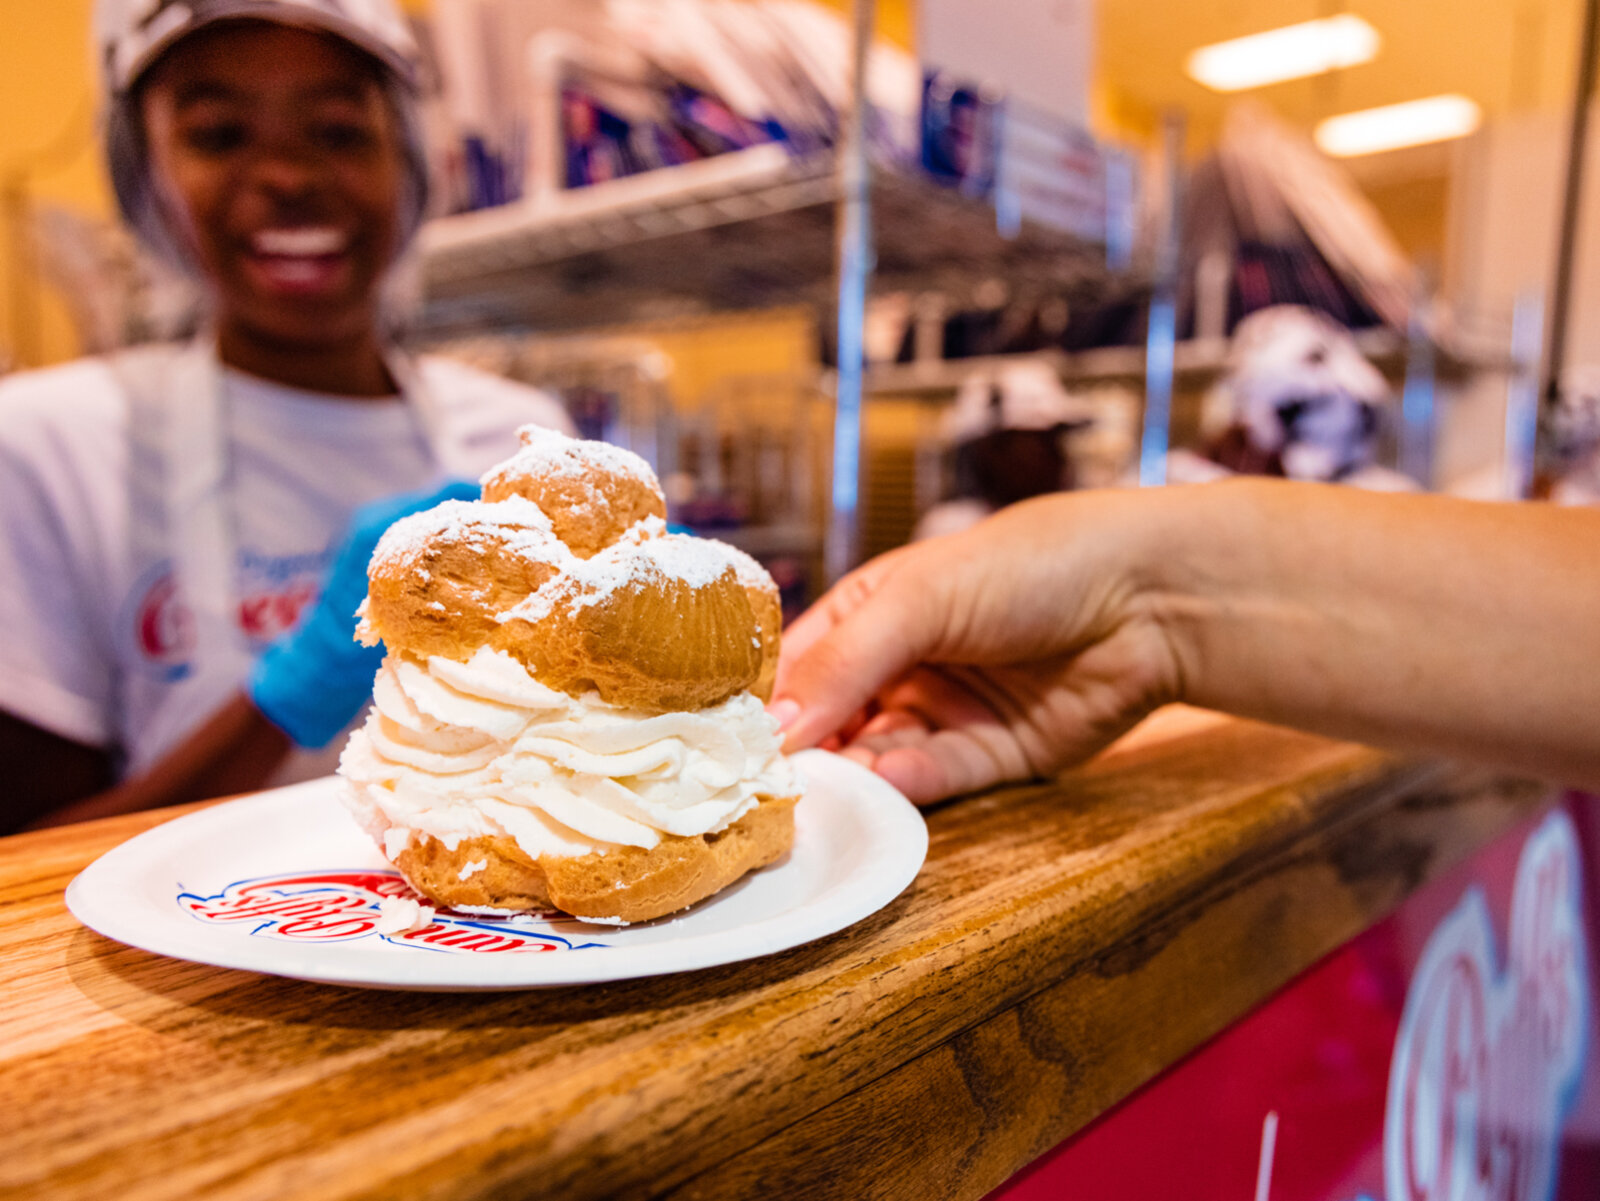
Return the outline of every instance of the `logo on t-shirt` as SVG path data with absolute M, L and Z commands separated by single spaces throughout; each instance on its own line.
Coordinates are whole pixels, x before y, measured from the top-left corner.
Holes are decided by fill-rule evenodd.
M 271 555 L 243 548 L 238 559 L 238 606 L 237 619 L 240 630 L 259 648 L 296 626 L 303 612 L 320 596 L 321 583 L 331 557 L 331 550 L 285 555 Z
M 171 563 L 165 561 L 150 568 L 134 590 L 135 601 L 132 616 L 132 635 L 141 662 L 161 678 L 169 682 L 184 678 L 192 671 L 192 656 L 196 640 L 194 614 L 180 594 Z
M 313 577 L 299 580 L 280 591 L 263 590 L 244 595 L 239 602 L 238 621 L 240 628 L 252 642 L 263 644 L 271 641 L 297 624 L 301 612 L 318 596 L 318 581 Z
M 317 599 L 329 552 L 279 556 L 265 555 L 246 550 L 239 555 L 237 570 L 238 601 L 235 617 L 237 628 L 258 650 L 295 626 L 306 608 Z M 150 674 L 165 683 L 173 683 L 193 673 L 197 634 L 197 617 L 183 595 L 171 561 L 165 560 L 149 569 L 132 590 L 132 602 L 124 626 L 135 650 L 135 661 Z

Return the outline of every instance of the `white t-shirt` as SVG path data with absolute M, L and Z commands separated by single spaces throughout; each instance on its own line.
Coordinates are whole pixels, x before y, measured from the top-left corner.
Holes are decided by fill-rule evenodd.
M 313 601 L 354 509 L 383 496 L 437 486 L 447 478 L 425 441 L 413 407 L 402 399 L 354 400 L 299 391 L 234 371 L 221 371 L 223 427 L 228 449 L 227 482 L 235 542 L 234 592 L 241 638 L 206 662 L 194 661 L 168 563 L 137 569 L 130 547 L 128 397 L 107 360 L 93 358 L 0 381 L 0 709 L 70 740 L 115 751 L 125 775 L 143 770 L 171 749 L 243 685 L 256 655 Z M 472 478 L 514 451 L 516 426 L 531 422 L 571 431 L 565 411 L 547 395 L 448 360 L 425 357 L 412 364 L 456 450 L 456 472 Z M 338 742 L 327 754 L 297 760 L 279 779 L 331 769 Z

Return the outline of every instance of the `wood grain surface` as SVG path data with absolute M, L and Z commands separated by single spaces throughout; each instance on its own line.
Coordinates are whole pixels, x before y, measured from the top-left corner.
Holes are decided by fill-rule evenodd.
M 916 883 L 888 908 L 838 935 L 762 960 L 684 975 L 600 986 L 495 994 L 415 994 L 342 989 L 187 964 L 119 946 L 79 926 L 63 908 L 63 887 L 93 857 L 174 811 L 0 839 L 0 1197 L 305 1199 L 482 1198 L 978 1198 L 1393 908 L 1408 893 L 1548 802 L 1546 789 L 1244 723 L 1177 724 L 1056 781 L 962 800 L 929 811 L 930 857 Z

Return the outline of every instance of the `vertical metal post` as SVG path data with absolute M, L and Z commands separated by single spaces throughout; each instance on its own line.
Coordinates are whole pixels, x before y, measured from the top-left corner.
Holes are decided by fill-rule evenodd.
M 837 155 L 839 194 L 837 213 L 837 364 L 832 469 L 831 511 L 823 561 L 828 584 L 835 582 L 853 567 L 858 557 L 862 426 L 863 334 L 866 291 L 872 269 L 870 175 L 866 139 L 867 109 L 866 76 L 873 26 L 874 0 L 853 0 L 853 59 L 849 110 L 841 115 Z
M 1565 363 L 1567 338 L 1570 321 L 1571 287 L 1587 142 L 1589 106 L 1595 90 L 1597 49 L 1600 45 L 1600 0 L 1584 0 L 1584 14 L 1569 134 L 1565 184 L 1560 219 L 1560 228 L 1549 312 L 1549 326 L 1543 390 L 1547 403 L 1553 402 Z
M 1107 215 L 1106 238 L 1106 265 L 1111 272 L 1124 272 L 1130 266 L 1135 247 L 1138 220 L 1135 193 L 1135 170 L 1133 158 L 1124 152 L 1112 152 L 1105 155 L 1105 195 Z
M 1429 305 L 1424 289 L 1411 302 L 1407 333 L 1407 346 L 1401 407 L 1402 421 L 1400 453 L 1400 470 L 1426 488 L 1434 486 L 1434 454 L 1436 435 L 1436 360 L 1434 344 L 1429 332 Z
M 1168 176 L 1167 209 L 1156 255 L 1154 285 L 1147 328 L 1145 402 L 1139 465 L 1140 486 L 1158 486 L 1166 483 L 1175 365 L 1176 329 L 1175 320 L 1182 196 L 1182 159 L 1185 130 L 1182 114 L 1168 113 L 1164 120 L 1164 155 Z
M 1540 389 L 1540 349 L 1543 339 L 1543 302 L 1537 291 L 1519 295 L 1514 308 L 1511 347 L 1512 371 L 1508 383 L 1505 416 L 1504 476 L 1503 491 L 1507 499 L 1525 499 L 1531 495 L 1534 477 Z

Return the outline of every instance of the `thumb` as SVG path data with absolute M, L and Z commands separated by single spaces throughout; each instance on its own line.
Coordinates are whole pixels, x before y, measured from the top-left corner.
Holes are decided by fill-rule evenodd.
M 811 746 L 838 730 L 886 685 L 917 664 L 936 642 L 936 609 L 933 590 L 908 586 L 912 574 L 893 570 L 874 572 L 871 564 L 854 578 L 848 577 L 798 623 L 806 627 L 794 644 L 785 642 L 770 710 L 784 726 L 787 750 Z

